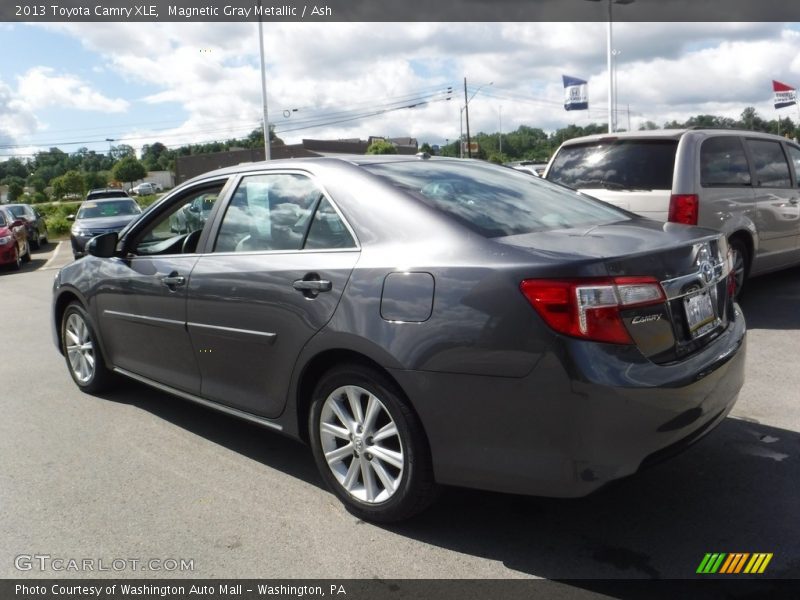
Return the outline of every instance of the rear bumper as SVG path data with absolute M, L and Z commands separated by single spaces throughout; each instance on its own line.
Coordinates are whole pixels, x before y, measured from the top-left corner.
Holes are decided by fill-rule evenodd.
M 688 359 L 672 365 L 655 365 L 633 348 L 562 339 L 559 350 L 545 352 L 531 373 L 521 379 L 396 370 L 392 373 L 411 398 L 430 440 L 436 478 L 441 483 L 507 492 L 559 497 L 582 497 L 609 482 L 635 473 L 639 468 L 689 445 L 716 427 L 732 409 L 743 383 L 746 348 L 746 326 L 739 307 L 727 330 L 704 349 Z

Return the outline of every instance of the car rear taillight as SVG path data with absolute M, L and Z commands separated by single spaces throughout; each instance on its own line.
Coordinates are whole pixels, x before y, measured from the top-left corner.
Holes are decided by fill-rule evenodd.
M 672 194 L 670 200 L 668 221 L 678 223 L 689 225 L 696 225 L 698 222 L 698 196 L 695 194 Z
M 620 315 L 620 310 L 662 303 L 666 300 L 659 282 L 651 277 L 618 277 L 608 279 L 586 279 L 552 280 L 536 279 L 524 280 L 520 285 L 521 291 L 547 324 L 557 332 L 573 337 L 596 341 L 623 344 L 633 343 Z

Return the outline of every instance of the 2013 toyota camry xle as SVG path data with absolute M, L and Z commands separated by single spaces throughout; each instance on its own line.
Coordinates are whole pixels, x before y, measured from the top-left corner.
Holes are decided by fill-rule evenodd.
M 121 375 L 308 442 L 324 480 L 350 511 L 364 519 L 388 521 L 406 518 L 426 508 L 442 484 L 557 497 L 580 497 L 692 443 L 719 424 L 731 410 L 744 380 L 745 322 L 732 294 L 731 256 L 724 236 L 711 230 L 649 220 L 523 173 L 483 162 L 419 157 L 310 158 L 242 165 L 205 174 L 176 188 L 121 231 L 95 237 L 87 243 L 87 256 L 61 269 L 55 280 L 52 310 L 54 336 L 75 384 L 89 394 L 104 390 Z M 169 221 L 173 213 L 198 198 L 214 198 L 208 218 L 194 231 L 175 232 Z

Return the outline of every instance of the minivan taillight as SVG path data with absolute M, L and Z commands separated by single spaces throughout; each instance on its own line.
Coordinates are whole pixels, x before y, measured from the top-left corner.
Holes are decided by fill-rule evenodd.
M 573 337 L 596 341 L 620 344 L 634 344 L 621 318 L 620 310 L 662 303 L 665 299 L 664 292 L 656 279 L 651 277 L 617 277 L 606 279 L 572 279 L 566 280 L 532 279 L 521 281 L 520 290 L 545 322 L 557 332 Z
M 689 225 L 697 225 L 699 209 L 698 196 L 695 194 L 671 194 L 668 217 L 668 221 L 678 223 Z

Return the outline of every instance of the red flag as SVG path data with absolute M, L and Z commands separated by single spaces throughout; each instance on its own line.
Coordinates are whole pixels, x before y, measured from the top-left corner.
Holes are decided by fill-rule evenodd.
M 795 88 L 781 82 L 774 80 L 772 80 L 774 95 L 774 105 L 776 109 L 796 104 L 797 100 Z

